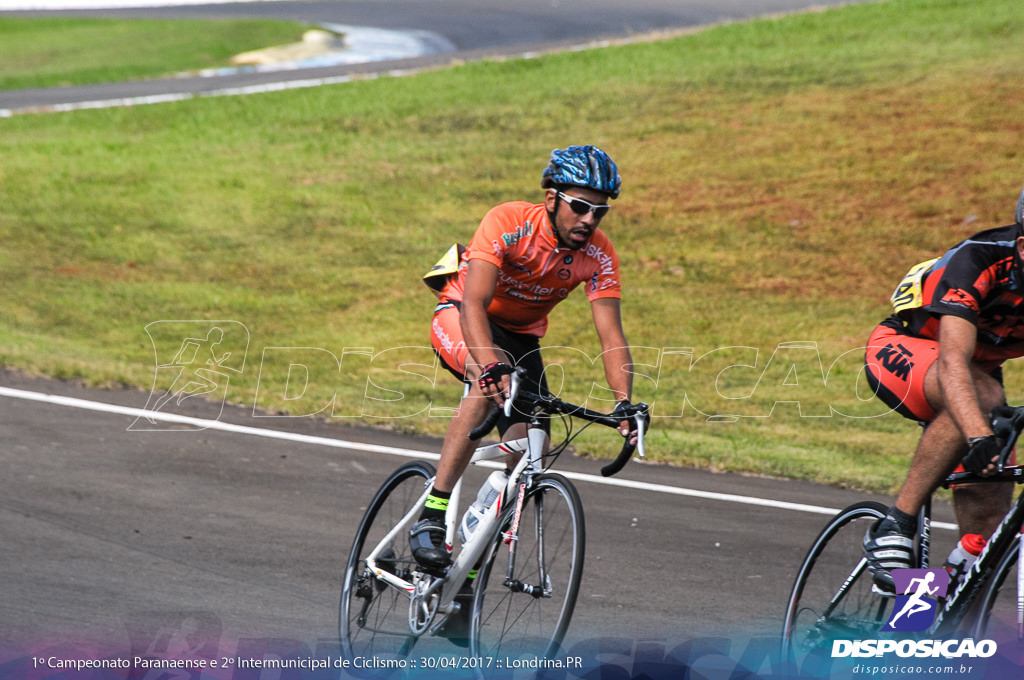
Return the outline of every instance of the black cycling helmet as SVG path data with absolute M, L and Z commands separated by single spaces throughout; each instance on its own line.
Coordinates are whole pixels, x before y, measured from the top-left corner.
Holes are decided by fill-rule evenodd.
M 1015 221 L 1017 225 L 1024 226 L 1024 190 L 1022 190 L 1015 207 Z
M 567 186 L 577 186 L 592 189 L 605 194 L 614 199 L 618 197 L 621 186 L 621 181 L 616 164 L 607 153 L 592 145 L 571 146 L 563 150 L 553 149 L 550 161 L 542 176 L 542 187 L 546 189 Z

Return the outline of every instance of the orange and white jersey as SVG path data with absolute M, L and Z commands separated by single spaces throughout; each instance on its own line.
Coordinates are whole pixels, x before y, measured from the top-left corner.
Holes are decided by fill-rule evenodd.
M 508 330 L 542 337 L 547 329 L 547 318 L 552 308 L 582 282 L 591 301 L 601 298 L 621 298 L 621 290 L 618 257 L 610 240 L 600 229 L 596 229 L 587 244 L 579 250 L 559 248 L 544 205 L 525 202 L 510 202 L 495 207 L 485 215 L 461 261 L 457 275 L 452 277 L 440 293 L 441 301 L 461 301 L 468 260 L 478 259 L 490 262 L 499 268 L 496 291 L 487 312 L 493 322 Z

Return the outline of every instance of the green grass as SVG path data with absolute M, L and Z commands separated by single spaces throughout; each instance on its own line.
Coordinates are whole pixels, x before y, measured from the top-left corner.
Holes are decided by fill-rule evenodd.
M 230 65 L 230 57 L 243 52 L 275 45 L 298 42 L 308 26 L 298 23 L 263 20 L 177 21 L 64 18 L 29 19 L 25 18 L 0 18 L 0 90 L 25 89 L 121 81 L 157 77 Z
M 624 191 L 604 225 L 615 242 L 623 265 L 625 324 L 638 361 L 648 365 L 635 393 L 655 405 L 650 454 L 655 460 L 889 491 L 902 477 L 918 428 L 857 395 L 861 348 L 874 325 L 888 314 L 888 295 L 906 269 L 981 228 L 1008 223 L 1020 185 L 1023 66 L 1012 38 L 1017 0 L 908 0 L 876 3 L 715 28 L 682 38 L 525 60 L 475 63 L 415 75 L 282 93 L 45 116 L 18 116 L 0 121 L 0 362 L 29 371 L 99 384 L 152 385 L 155 363 L 173 356 L 187 326 L 152 323 L 164 320 L 235 320 L 250 332 L 246 364 L 230 383 L 231 401 L 294 414 L 318 413 L 415 432 L 441 433 L 459 390 L 426 350 L 433 299 L 418 278 L 454 240 L 467 241 L 484 211 L 501 200 L 540 199 L 539 174 L 551 148 L 590 141 L 613 153 L 624 175 Z M 585 400 L 602 381 L 587 303 L 579 293 L 556 309 L 545 344 L 549 361 L 564 365 L 566 396 Z M 614 440 L 587 432 L 582 447 L 596 455 L 610 455 Z M 305 392 L 286 380 L 291 364 L 306 364 L 311 376 Z M 1010 387 L 1020 384 L 1016 368 L 1007 373 Z

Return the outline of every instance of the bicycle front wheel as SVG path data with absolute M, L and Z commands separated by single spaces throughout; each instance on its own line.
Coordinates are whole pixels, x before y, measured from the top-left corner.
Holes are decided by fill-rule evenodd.
M 582 505 L 577 491 L 568 479 L 555 473 L 536 476 L 530 489 L 526 492 L 518 527 L 518 534 L 511 542 L 505 543 L 515 519 L 515 502 L 509 503 L 489 559 L 483 564 L 477 579 L 471 621 L 470 645 L 473 656 L 516 659 L 551 658 L 559 651 L 576 603 L 584 563 L 585 531 Z
M 342 653 L 346 659 L 369 658 L 398 659 L 408 655 L 416 641 L 409 624 L 409 594 L 382 581 L 367 567 L 366 560 L 370 554 L 414 506 L 435 473 L 431 465 L 418 461 L 404 465 L 394 472 L 378 491 L 365 512 L 352 546 L 343 581 L 339 611 L 339 628 Z M 410 580 L 415 564 L 409 544 L 407 530 L 400 530 L 383 548 L 377 559 L 377 565 L 406 580 Z
M 995 640 L 998 644 L 1000 655 L 1008 658 L 1020 660 L 1024 657 L 1024 633 L 1022 627 L 1020 607 L 1024 606 L 1024 586 L 1018 578 L 1018 568 L 1020 535 L 1018 535 L 1010 548 L 1002 558 L 993 574 L 981 602 L 974 632 L 975 640 Z
M 868 501 L 854 504 L 839 512 L 826 526 L 813 543 L 797 574 L 788 603 L 782 637 L 784 659 L 791 653 L 809 653 L 836 639 L 862 639 L 878 637 L 878 631 L 885 623 L 890 599 L 872 591 L 873 579 L 867 567 L 862 545 L 867 528 L 886 514 L 887 508 L 882 504 Z

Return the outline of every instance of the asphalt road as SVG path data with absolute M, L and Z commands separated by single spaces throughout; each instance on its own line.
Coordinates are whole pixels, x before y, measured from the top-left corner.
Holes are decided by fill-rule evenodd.
M 131 9 L 69 10 L 44 14 L 75 16 L 196 18 L 263 17 L 401 30 L 422 30 L 439 34 L 455 45 L 458 51 L 392 61 L 267 73 L 240 73 L 215 77 L 191 77 L 62 88 L 0 92 L 0 111 L 48 110 L 65 105 L 183 94 L 198 95 L 250 87 L 264 87 L 271 83 L 332 79 L 353 75 L 429 67 L 499 55 L 519 55 L 528 52 L 559 49 L 603 39 L 623 39 L 655 31 L 674 31 L 720 22 L 849 3 L 842 0 L 606 0 L 389 0 L 318 1 L 271 2 Z M 0 13 L 6 16 L 38 16 L 42 12 L 16 11 Z
M 130 430 L 134 417 L 0 395 L 0 584 L 0 677 L 6 677 L 2 661 L 30 653 L 137 654 L 149 649 L 171 655 L 165 636 L 192 621 L 203 634 L 206 655 L 256 654 L 267 649 L 317 650 L 336 639 L 336 609 L 344 560 L 365 504 L 389 472 L 406 460 L 398 456 L 207 429 Z M 587 514 L 588 546 L 582 592 L 569 639 L 570 646 L 613 636 L 638 648 L 673 646 L 714 635 L 738 642 L 777 632 L 797 564 L 828 516 L 780 506 L 782 502 L 837 508 L 863 498 L 862 494 L 803 483 L 633 463 L 617 479 L 767 500 L 768 506 L 578 481 Z M 250 409 L 225 407 L 193 399 L 182 405 L 192 415 L 222 422 L 427 452 L 439 451 L 438 441 L 310 418 L 256 418 Z M 148 393 L 137 390 L 90 390 L 68 382 L 32 379 L 0 369 L 0 387 L 139 408 L 145 407 Z M 597 476 L 598 461 L 562 457 L 560 469 Z M 439 654 L 460 652 L 446 641 L 432 638 L 420 650 Z M 476 486 L 488 471 L 474 468 L 468 474 Z

